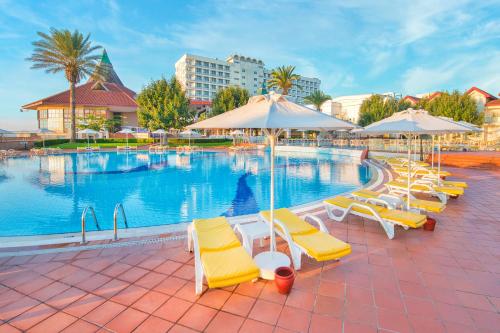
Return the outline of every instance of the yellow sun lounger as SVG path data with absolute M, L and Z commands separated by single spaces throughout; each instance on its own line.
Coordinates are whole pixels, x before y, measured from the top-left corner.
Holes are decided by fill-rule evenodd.
M 413 168 L 410 170 L 412 177 L 416 177 L 433 176 L 437 177 L 437 170 L 430 169 L 424 168 Z M 393 170 L 398 174 L 402 176 L 404 176 L 408 174 L 408 168 L 405 166 L 399 166 L 397 167 L 392 167 Z M 451 173 L 445 170 L 441 170 L 440 172 L 440 176 L 442 177 L 446 177 L 451 176 Z
M 351 246 L 329 234 L 328 230 L 322 221 L 318 217 L 311 215 L 307 215 L 303 218 L 298 216 L 287 208 L 274 210 L 275 230 L 282 238 L 286 240 L 289 246 L 295 270 L 301 269 L 301 255 L 303 253 L 318 261 L 336 260 L 351 253 Z M 270 211 L 261 211 L 260 218 L 268 224 L 270 221 Z M 318 224 L 319 230 L 306 221 L 307 218 Z
M 442 203 L 446 204 L 447 202 L 448 196 L 452 196 L 456 197 L 464 194 L 464 189 L 459 187 L 443 186 L 438 186 L 431 183 L 418 182 L 410 183 L 410 192 L 423 193 L 438 197 Z M 391 181 L 384 184 L 390 192 L 395 190 L 398 191 L 405 191 L 409 188 L 407 182 Z
M 458 181 L 441 180 L 440 182 L 442 186 L 447 186 L 464 188 L 468 188 L 468 184 L 466 182 Z M 413 182 L 420 180 L 423 181 L 429 181 L 436 185 L 437 185 L 437 177 L 435 178 L 425 178 L 427 177 L 421 178 L 414 178 L 414 177 L 410 179 Z M 397 181 L 402 182 L 407 182 L 407 176 L 401 176 L 397 178 Z
M 340 222 L 343 221 L 348 214 L 354 214 L 369 219 L 377 221 L 381 224 L 389 239 L 393 239 L 395 234 L 394 229 L 394 225 L 400 225 L 406 230 L 410 228 L 420 228 L 427 220 L 427 216 L 411 212 L 394 209 L 390 209 L 386 207 L 344 196 L 337 196 L 323 201 L 326 210 L 330 218 Z M 341 215 L 334 215 L 335 210 L 343 212 Z M 384 204 L 376 199 L 369 199 L 369 201 L 373 200 L 378 204 Z
M 259 277 L 260 273 L 260 269 L 254 262 L 251 256 L 245 251 L 225 217 L 218 217 L 210 219 L 195 219 L 190 228 L 192 244 L 189 244 L 190 249 L 193 244 L 195 259 L 195 286 L 196 294 L 199 295 L 202 291 L 202 287 L 203 277 L 205 276 L 209 288 L 219 288 L 233 285 L 244 282 L 253 280 Z
M 397 195 L 389 193 L 382 193 L 364 189 L 360 189 L 351 193 L 354 197 L 358 198 L 363 201 L 367 199 L 375 199 L 386 200 L 390 204 L 394 205 L 394 208 L 406 208 L 404 207 L 407 203 L 407 198 Z M 411 198 L 410 203 L 410 207 L 419 211 L 421 210 L 429 212 L 438 213 L 442 212 L 446 206 L 439 201 L 421 200 L 422 199 Z

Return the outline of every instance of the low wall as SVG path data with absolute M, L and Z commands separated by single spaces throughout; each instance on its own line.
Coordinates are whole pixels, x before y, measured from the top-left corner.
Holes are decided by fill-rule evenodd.
M 301 152 L 299 153 L 326 154 L 339 155 L 348 156 L 353 158 L 357 158 L 362 159 L 363 150 L 351 149 L 336 148 L 320 147 L 315 147 L 293 146 L 276 146 L 276 151 L 279 152 Z

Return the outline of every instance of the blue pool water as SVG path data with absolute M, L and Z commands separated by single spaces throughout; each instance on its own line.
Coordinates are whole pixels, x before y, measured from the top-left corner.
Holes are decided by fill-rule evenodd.
M 0 160 L 0 236 L 34 235 L 73 232 L 80 232 L 80 218 L 85 205 L 94 206 L 101 229 L 112 229 L 112 217 L 116 203 L 123 203 L 127 215 L 129 227 L 138 227 L 169 224 L 222 215 L 231 216 L 250 214 L 269 207 L 270 160 L 267 152 L 253 153 L 198 152 L 189 154 L 179 154 L 172 152 L 162 154 L 101 152 L 88 154 L 69 154 L 15 158 Z M 316 154 L 298 156 L 292 154 L 278 153 L 276 164 L 276 207 L 287 207 L 302 204 L 344 192 L 359 187 L 371 178 L 370 171 L 367 166 L 345 157 Z M 88 230 L 97 230 L 89 217 Z

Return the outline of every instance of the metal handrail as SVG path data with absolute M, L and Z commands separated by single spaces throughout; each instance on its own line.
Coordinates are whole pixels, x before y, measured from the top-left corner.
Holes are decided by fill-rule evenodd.
M 125 212 L 122 204 L 121 203 L 117 203 L 119 204 L 116 204 L 113 217 L 114 233 L 114 238 L 113 236 L 114 241 L 118 240 L 118 234 L 117 217 L 119 209 L 121 211 L 125 226 L 128 230 L 128 224 Z
M 94 219 L 95 224 L 97 229 L 100 231 L 101 229 L 98 223 L 98 221 L 95 214 L 94 208 L 91 206 L 86 206 L 83 211 L 81 219 L 81 220 L 82 231 L 81 229 L 82 238 L 81 242 L 82 244 L 86 243 L 86 239 L 85 235 L 86 231 L 85 229 L 86 223 L 85 219 L 87 214 L 87 212 L 90 208 L 90 210 Z

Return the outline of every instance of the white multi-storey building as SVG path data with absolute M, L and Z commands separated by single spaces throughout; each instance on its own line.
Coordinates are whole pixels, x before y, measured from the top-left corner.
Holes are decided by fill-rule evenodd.
M 335 117 L 352 122 L 353 123 L 357 123 L 359 119 L 360 108 L 364 100 L 366 100 L 374 94 L 360 94 L 362 95 L 357 95 L 341 96 L 333 98 L 325 102 L 321 107 L 322 112 Z M 396 95 L 392 92 L 388 92 L 380 95 L 395 97 Z
M 269 78 L 271 71 L 266 69 L 262 60 L 235 54 L 228 57 L 225 61 L 215 58 L 211 58 L 189 54 L 185 54 L 175 63 L 176 77 L 184 88 L 189 99 L 199 101 L 211 101 L 219 89 L 232 85 L 247 89 L 251 95 L 256 95 L 263 84 Z M 314 78 L 301 77 L 289 91 L 289 95 L 302 103 L 304 97 L 317 90 L 319 91 L 321 80 Z

